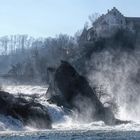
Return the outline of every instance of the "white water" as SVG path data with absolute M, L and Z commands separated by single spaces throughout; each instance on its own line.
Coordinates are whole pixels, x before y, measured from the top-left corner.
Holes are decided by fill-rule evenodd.
M 99 131 L 100 132 L 108 133 L 109 132 L 120 132 L 118 131 L 124 132 L 135 131 L 140 131 L 140 124 L 138 120 L 132 120 L 133 122 L 128 124 L 124 124 L 115 126 L 108 126 L 106 125 L 102 122 L 96 122 L 86 123 L 75 120 L 71 117 L 67 116 L 63 111 L 62 108 L 52 104 L 49 104 L 44 97 L 45 96 L 40 96 L 46 94 L 47 86 L 24 85 L 3 85 L 3 89 L 8 92 L 15 94 L 23 93 L 26 94 L 37 94 L 41 97 L 38 100 L 40 103 L 48 107 L 49 114 L 50 114 L 53 121 L 53 129 L 51 130 L 38 130 L 34 128 L 28 127 L 24 127 L 19 121 L 14 119 L 10 117 L 5 117 L 1 115 L 0 116 L 0 138 L 4 136 L 8 137 L 10 139 L 14 139 L 16 138 L 12 136 L 17 136 L 17 139 L 21 139 L 20 135 L 21 136 L 26 136 L 25 140 L 29 135 L 29 139 L 33 139 L 37 136 L 34 136 L 38 133 L 37 139 L 39 139 L 38 137 L 45 135 L 44 137 L 46 138 L 55 139 L 55 134 L 57 135 L 61 134 L 61 139 L 65 138 L 64 137 L 63 135 L 65 134 L 67 138 L 71 137 L 72 134 L 73 136 L 76 132 L 76 136 L 81 137 L 77 139 L 85 139 L 83 138 L 82 138 L 82 134 L 86 132 L 87 136 L 89 133 L 89 139 L 91 138 L 92 140 L 93 136 L 90 135 L 92 134 Z M 124 112 L 121 112 L 119 118 L 125 118 L 123 119 L 132 118 L 128 116 L 130 114 L 125 115 L 125 109 L 124 110 Z M 123 110 L 123 108 L 120 108 L 120 110 Z M 128 132 L 127 136 L 130 134 Z M 98 133 L 94 134 L 97 135 L 97 134 Z M 32 137 L 33 134 L 34 137 Z M 122 136 L 124 135 L 123 133 Z
M 46 99 L 42 96 L 40 96 L 46 94 L 47 86 L 43 86 L 25 85 L 3 85 L 3 88 L 4 90 L 13 94 L 17 94 L 21 93 L 28 94 L 37 94 L 41 97 L 37 101 L 46 106 L 47 106 L 49 113 L 50 114 L 53 121 L 53 129 L 56 130 L 117 130 L 128 131 L 132 130 L 139 131 L 140 129 L 140 124 L 138 120 L 132 120 L 133 122 L 128 124 L 124 124 L 116 126 L 107 126 L 102 122 L 100 122 L 84 123 L 84 121 L 80 122 L 78 120 L 74 120 L 73 118 L 66 115 L 64 113 L 61 107 L 59 107 L 53 104 L 49 104 Z M 24 131 L 31 130 L 35 130 L 37 129 L 26 127 L 25 129 L 20 122 L 10 117 L 3 117 L 1 114 L 0 116 L 0 130 L 3 131 L 24 130 Z M 128 115 L 123 108 L 120 107 L 121 112 L 118 114 L 120 114 L 119 118 L 127 119 L 128 118 L 132 118 L 128 116 Z M 125 112 L 127 115 L 127 116 L 126 117 Z M 123 110 L 124 110 L 124 112 L 122 112 Z M 130 115 L 131 116 L 131 113 Z

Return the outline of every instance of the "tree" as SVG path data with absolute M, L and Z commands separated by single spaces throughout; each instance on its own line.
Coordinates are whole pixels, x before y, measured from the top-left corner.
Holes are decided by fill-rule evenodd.
M 8 54 L 8 43 L 9 41 L 8 36 L 3 36 L 5 37 L 1 37 L 0 40 L 2 44 L 2 46 L 4 49 L 4 50 L 3 54 L 6 55 Z
M 90 15 L 89 14 L 89 19 L 91 23 L 92 26 L 94 22 L 100 17 L 99 13 L 95 13 Z

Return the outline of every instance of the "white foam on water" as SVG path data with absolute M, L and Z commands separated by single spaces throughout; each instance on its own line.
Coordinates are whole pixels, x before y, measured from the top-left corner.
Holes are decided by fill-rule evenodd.
M 40 86 L 26 85 L 3 85 L 2 88 L 6 91 L 13 94 L 20 94 L 18 93 L 27 94 L 39 94 L 40 95 L 46 93 L 47 87 L 48 86 Z
M 21 130 L 19 131 L 24 130 L 23 124 L 18 120 L 13 118 L 9 116 L 0 115 L 0 131 L 11 131 L 16 130 L 17 131 Z
M 47 106 L 48 110 L 53 122 L 53 127 L 52 131 L 54 130 L 58 131 L 63 130 L 63 131 L 68 130 L 100 130 L 104 131 L 108 130 L 109 131 L 113 130 L 118 131 L 140 131 L 140 123 L 137 119 L 137 121 L 133 120 L 131 121 L 136 121 L 126 124 L 125 124 L 114 126 L 109 126 L 105 125 L 102 121 L 97 122 L 93 122 L 89 123 L 79 122 L 78 120 L 74 120 L 74 119 L 63 112 L 63 108 L 61 107 L 59 107 L 53 104 L 49 104 L 44 96 L 41 96 L 37 101 L 46 106 Z M 5 91 L 15 94 L 21 93 L 28 94 L 32 94 L 36 93 L 40 95 L 44 95 L 46 93 L 47 87 L 43 86 L 24 85 L 16 85 L 18 86 L 11 85 L 3 86 L 3 87 Z M 10 117 L 7 117 L 0 115 L 0 129 L 1 133 L 3 131 L 12 132 L 13 130 L 32 131 L 41 131 L 34 128 L 28 127 L 23 127 L 21 123 L 17 120 Z M 128 118 L 129 114 L 124 110 L 125 111 L 119 113 L 121 114 L 122 117 L 124 115 L 124 119 Z M 123 114 L 120 113 L 125 113 Z M 120 109 L 122 110 L 124 109 Z M 131 114 L 130 115 L 131 117 Z

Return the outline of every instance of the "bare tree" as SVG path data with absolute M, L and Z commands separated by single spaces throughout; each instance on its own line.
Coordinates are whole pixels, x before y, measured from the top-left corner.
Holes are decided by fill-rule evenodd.
M 89 19 L 92 25 L 100 16 L 100 14 L 99 13 L 96 13 L 89 15 Z
M 3 36 L 5 37 L 1 37 L 0 40 L 2 44 L 2 46 L 4 49 L 4 50 L 3 54 L 6 55 L 8 54 L 8 40 L 9 42 L 8 36 Z

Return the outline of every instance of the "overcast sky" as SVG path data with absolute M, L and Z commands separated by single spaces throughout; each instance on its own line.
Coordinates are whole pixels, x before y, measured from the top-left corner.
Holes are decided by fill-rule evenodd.
M 100 13 L 98 14 L 106 13 L 108 9 L 112 9 L 114 6 L 120 10 L 124 15 L 129 16 L 135 16 L 140 17 L 140 0 L 0 0 L 0 36 L 6 35 L 17 34 L 28 34 L 32 36 L 39 37 L 39 36 L 46 37 L 50 36 L 54 37 L 55 35 L 60 33 L 72 35 L 78 30 L 83 28 L 85 22 L 88 21 L 88 16 L 92 14 L 93 13 Z

